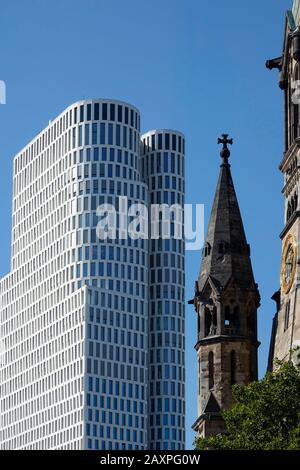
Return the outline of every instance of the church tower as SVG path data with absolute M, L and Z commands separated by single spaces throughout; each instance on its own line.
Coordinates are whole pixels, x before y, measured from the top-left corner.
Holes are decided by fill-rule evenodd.
M 270 347 L 268 369 L 273 371 L 275 359 L 286 360 L 293 358 L 293 349 L 300 344 L 300 256 L 299 248 L 300 232 L 300 210 L 298 198 L 300 185 L 300 65 L 300 0 L 295 0 L 293 4 L 293 10 L 286 13 L 283 52 L 280 57 L 267 61 L 266 68 L 279 70 L 279 86 L 284 92 L 284 110 L 285 114 L 284 123 L 285 145 L 283 157 L 279 167 L 283 175 L 283 193 L 285 202 L 284 215 L 284 226 L 280 236 L 282 243 L 280 278 L 280 289 L 272 296 L 276 303 L 276 313 L 274 317 Z
M 228 161 L 230 154 L 228 144 L 233 144 L 232 139 L 228 139 L 228 134 L 217 142 L 223 145 L 221 152 L 222 163 L 203 252 L 200 273 L 196 283 L 194 299 L 189 302 L 194 304 L 198 321 L 198 336 L 195 348 L 198 356 L 198 418 L 193 427 L 200 437 L 205 437 L 217 434 L 224 431 L 224 425 L 220 412 L 232 404 L 231 387 L 235 384 L 246 384 L 257 379 L 257 351 L 259 344 L 257 340 L 257 311 L 260 300 L 258 287 L 254 279 L 250 256 L 250 248 L 247 242 Z

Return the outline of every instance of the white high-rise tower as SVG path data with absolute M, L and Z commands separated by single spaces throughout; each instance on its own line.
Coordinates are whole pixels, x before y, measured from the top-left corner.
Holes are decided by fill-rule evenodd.
M 161 152 L 155 151 L 155 162 L 169 159 L 167 175 L 162 164 L 159 175 L 151 176 L 151 152 L 146 163 L 140 132 L 140 115 L 136 108 L 123 102 L 107 100 L 87 100 L 71 105 L 22 150 L 14 158 L 14 174 L 11 272 L 0 281 L 1 362 L 0 367 L 0 449 L 180 449 L 184 448 L 184 243 L 177 240 L 151 248 L 151 240 L 118 237 L 114 240 L 101 241 L 97 236 L 97 207 L 105 202 L 119 209 L 120 197 L 127 197 L 129 207 L 133 203 L 148 204 L 153 193 L 148 188 L 164 178 L 160 193 L 168 200 L 183 203 L 184 181 L 184 137 L 176 131 L 157 131 L 157 138 L 161 145 Z M 150 382 L 148 362 L 150 357 L 153 377 Z M 166 262 L 165 271 L 157 264 Z M 150 290 L 156 298 L 149 301 Z M 155 271 L 150 280 L 151 266 Z

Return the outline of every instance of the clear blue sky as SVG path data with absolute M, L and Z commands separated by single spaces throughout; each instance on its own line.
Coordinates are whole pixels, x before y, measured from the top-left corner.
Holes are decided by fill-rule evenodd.
M 281 55 L 285 9 L 291 8 L 292 0 L 216 0 L 212 1 L 202 0 L 2 0 L 0 20 L 0 79 L 7 83 L 7 104 L 0 107 L 0 200 L 1 220 L 0 243 L 0 277 L 9 271 L 12 174 L 12 156 L 54 117 L 74 101 L 84 98 L 108 97 L 129 101 L 141 110 L 143 130 L 162 127 L 183 130 L 187 141 L 186 174 L 187 203 L 205 203 L 206 223 L 208 218 L 219 170 L 219 152 L 215 139 L 226 131 L 235 139 L 231 161 L 233 175 L 248 238 L 252 248 L 253 266 L 262 297 L 262 306 L 259 312 L 260 374 L 265 372 L 272 317 L 275 309 L 270 297 L 279 286 L 280 241 L 278 236 L 283 226 L 282 182 L 278 167 L 283 151 L 283 96 L 277 85 L 279 75 L 264 68 L 264 60 Z M 187 390 L 187 426 L 188 448 L 194 439 L 190 426 L 196 418 L 197 364 L 194 348 L 196 333 L 195 314 L 191 305 L 186 308 Z M 186 262 L 186 296 L 191 299 L 200 263 L 200 252 L 188 252 Z

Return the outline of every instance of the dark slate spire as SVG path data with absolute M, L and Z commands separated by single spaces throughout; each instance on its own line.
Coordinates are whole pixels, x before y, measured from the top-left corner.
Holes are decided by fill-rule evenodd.
M 219 404 L 216 399 L 215 395 L 214 395 L 211 391 L 208 399 L 204 407 L 204 413 L 219 413 L 221 410 Z
M 209 224 L 204 247 L 202 262 L 198 283 L 198 292 L 202 291 L 206 283 L 210 277 L 214 284 L 218 290 L 225 287 L 229 280 L 233 280 L 237 287 L 246 288 L 252 288 L 255 286 L 250 257 L 250 250 L 246 238 L 237 198 L 235 191 L 228 160 L 230 156 L 230 151 L 227 144 L 233 145 L 233 140 L 229 139 L 227 134 L 223 134 L 222 139 L 218 139 L 218 143 L 224 144 L 220 153 L 222 160 L 221 168 Z

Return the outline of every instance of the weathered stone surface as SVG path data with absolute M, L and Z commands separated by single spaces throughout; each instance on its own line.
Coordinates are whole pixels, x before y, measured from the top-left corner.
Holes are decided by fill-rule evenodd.
M 198 340 L 195 346 L 198 358 L 198 417 L 192 428 L 201 436 L 207 436 L 224 432 L 224 424 L 220 412 L 232 404 L 232 384 L 246 384 L 257 379 L 257 349 L 259 345 L 257 338 L 257 311 L 260 299 L 257 285 L 254 279 L 251 262 L 249 245 L 247 243 L 241 216 L 228 162 L 229 150 L 225 153 L 223 148 L 221 155 L 224 160 L 222 164 L 204 248 L 199 278 L 196 284 L 194 303 L 198 319 Z
M 248 287 L 252 287 L 254 281 L 249 252 L 249 246 L 247 243 L 241 216 L 237 199 L 232 178 L 229 164 L 222 164 L 221 169 L 207 233 L 206 240 L 206 246 L 211 246 L 211 251 L 210 256 L 203 256 L 198 283 L 199 290 L 202 290 L 208 277 L 211 276 L 217 284 L 224 287 L 228 282 L 232 276 L 234 276 L 236 284 L 243 288 Z
M 283 158 L 280 164 L 280 169 L 283 175 L 284 184 L 282 192 L 284 196 L 285 205 L 284 214 L 284 226 L 280 236 L 282 241 L 282 254 L 280 276 L 280 288 L 273 297 L 276 303 L 276 313 L 273 321 L 268 364 L 268 370 L 273 370 L 275 366 L 275 359 L 284 360 L 292 359 L 294 347 L 300 343 L 300 269 L 300 209 L 299 202 L 300 180 L 300 127 L 299 88 L 297 84 L 300 77 L 300 0 L 294 0 L 293 10 L 287 12 L 285 20 L 285 28 L 283 48 L 283 53 L 280 59 L 281 67 L 279 68 L 281 88 L 285 91 L 284 96 L 284 111 L 285 115 L 284 122 L 285 146 Z M 290 246 L 294 257 L 286 256 Z

